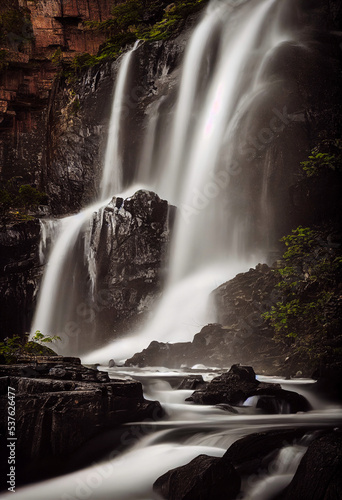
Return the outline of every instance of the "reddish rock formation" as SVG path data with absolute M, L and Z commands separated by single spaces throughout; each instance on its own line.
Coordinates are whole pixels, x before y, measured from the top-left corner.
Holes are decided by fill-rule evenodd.
M 84 28 L 82 21 L 100 21 L 108 19 L 113 1 L 109 0 L 16 0 L 1 2 L 0 16 L 15 11 L 23 23 L 17 27 L 16 33 L 9 32 L 8 28 L 1 33 L 1 22 L 0 27 L 0 50 L 3 58 L 0 62 L 0 179 L 6 180 L 14 176 L 22 176 L 25 182 L 40 184 L 41 163 L 45 155 L 43 138 L 45 134 L 48 97 L 57 71 L 57 66 L 51 62 L 52 55 L 60 47 L 63 58 L 68 59 L 85 52 L 95 54 L 104 39 L 104 35 Z
M 95 34 L 82 26 L 82 21 L 101 21 L 106 19 L 110 16 L 110 12 L 113 2 L 110 0 L 51 0 L 47 2 L 44 0 L 32 1 L 34 0 L 21 0 L 21 3 L 30 9 L 32 26 L 35 40 L 35 53 L 41 55 L 46 55 L 49 51 L 54 50 L 59 46 L 66 52 L 84 53 L 82 52 L 96 53 L 104 38 L 103 34 Z

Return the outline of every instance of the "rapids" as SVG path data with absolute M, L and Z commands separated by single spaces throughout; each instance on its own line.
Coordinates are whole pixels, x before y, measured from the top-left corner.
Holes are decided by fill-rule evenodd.
M 197 406 L 184 400 L 194 391 L 176 390 L 172 388 L 181 378 L 198 370 L 183 371 L 166 369 L 161 367 L 141 369 L 114 368 L 102 367 L 114 378 L 135 378 L 143 383 L 145 396 L 151 399 L 158 399 L 166 412 L 166 418 L 125 425 L 120 440 L 125 449 L 120 454 L 114 446 L 117 441 L 110 432 L 104 438 L 107 449 L 113 441 L 113 449 L 104 456 L 91 461 L 92 465 L 67 475 L 16 490 L 16 499 L 21 500 L 79 500 L 88 498 L 94 500 L 155 500 L 159 499 L 152 491 L 153 482 L 162 474 L 175 467 L 184 465 L 200 454 L 221 457 L 232 443 L 242 437 L 256 432 L 297 427 L 304 427 L 308 430 L 304 437 L 294 444 L 285 442 L 269 465 L 256 476 L 246 477 L 243 483 L 243 494 L 240 498 L 246 500 L 266 500 L 287 485 L 291 480 L 316 430 L 337 425 L 341 422 L 341 408 L 319 400 L 310 389 L 313 380 L 297 380 L 291 381 L 267 377 L 267 381 L 280 383 L 284 387 L 309 395 L 309 400 L 313 407 L 313 411 L 298 414 L 264 415 L 251 406 L 236 407 L 238 414 L 232 414 L 214 406 Z M 100 437 L 92 440 L 91 451 L 96 454 L 101 441 Z M 203 373 L 204 380 L 211 380 L 218 373 L 207 369 Z M 79 454 L 89 452 L 86 446 Z M 11 494 L 3 494 L 1 498 L 9 498 Z

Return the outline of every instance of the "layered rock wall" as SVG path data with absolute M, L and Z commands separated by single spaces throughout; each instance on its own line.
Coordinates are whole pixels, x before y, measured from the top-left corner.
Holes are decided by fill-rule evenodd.
M 123 423 L 146 420 L 158 420 L 164 415 L 159 402 L 144 400 L 141 383 L 131 380 L 110 380 L 107 373 L 84 367 L 77 358 L 64 358 L 58 357 L 40 357 L 24 360 L 16 365 L 6 366 L 0 365 L 0 409 L 7 412 L 8 386 L 15 394 L 16 428 L 16 454 L 17 484 L 34 480 L 40 480 L 47 475 L 54 475 L 63 469 L 63 464 L 68 456 L 93 437 L 106 430 L 116 428 Z M 4 456 L 7 448 L 3 438 L 8 432 L 1 423 L 1 464 L 2 479 L 6 477 L 5 467 L 8 461 Z
M 20 0 L 13 3 L 6 2 L 0 6 L 0 13 L 5 15 L 14 10 L 22 16 L 22 25 L 17 28 L 15 32 L 6 32 L 0 45 L 0 49 L 5 58 L 0 68 L 0 179 L 6 180 L 14 176 L 22 176 L 25 182 L 35 183 L 38 187 L 43 181 L 41 177 L 46 155 L 46 133 L 48 101 L 58 69 L 57 65 L 52 62 L 52 57 L 56 50 L 60 49 L 63 58 L 68 59 L 85 52 L 95 54 L 106 36 L 83 27 L 82 21 L 102 21 L 109 18 L 112 4 L 111 0 Z
M 10 224 L 0 229 L 0 294 L 1 298 L 0 305 L 0 319 L 1 323 L 0 338 L 2 340 L 7 337 L 29 331 L 32 318 L 35 301 L 35 294 L 42 275 L 42 269 L 40 265 L 38 248 L 40 237 L 40 225 L 38 219 L 26 222 L 19 222 Z

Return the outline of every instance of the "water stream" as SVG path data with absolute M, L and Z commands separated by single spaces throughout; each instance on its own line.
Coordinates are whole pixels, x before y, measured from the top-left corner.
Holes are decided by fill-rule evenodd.
M 122 121 L 125 99 L 130 86 L 133 56 L 140 46 L 138 42 L 121 59 L 114 95 L 99 200 L 76 215 L 62 219 L 59 234 L 54 242 L 41 288 L 32 327 L 33 334 L 38 328 L 45 334 L 59 335 L 73 354 L 87 354 L 86 361 L 107 361 L 112 357 L 122 359 L 145 347 L 152 340 L 190 340 L 200 327 L 214 319 L 206 305 L 208 295 L 218 285 L 263 260 L 268 245 L 249 247 L 248 241 L 251 230 L 251 213 L 242 210 L 235 181 L 244 179 L 249 172 L 242 173 L 243 162 L 236 163 L 236 151 L 243 138 L 236 135 L 236 129 L 254 118 L 245 109 L 267 91 L 270 82 L 265 77 L 265 69 L 274 50 L 294 36 L 289 28 L 281 25 L 285 2 L 278 0 L 251 1 L 234 4 L 213 0 L 192 34 L 184 59 L 174 114 L 170 126 L 156 144 L 155 137 L 160 119 L 159 109 L 165 98 L 164 94 L 154 105 L 146 129 L 148 134 L 141 146 L 141 154 L 137 161 L 136 175 L 131 185 L 123 185 L 121 144 L 123 136 Z M 103 207 L 123 190 L 130 195 L 134 193 L 138 181 L 178 207 L 171 253 L 168 278 L 164 296 L 151 321 L 143 331 L 127 332 L 127 338 L 116 343 L 113 355 L 113 343 L 94 352 L 99 325 L 85 335 L 75 334 L 74 311 L 82 310 L 82 305 L 93 301 L 96 288 L 96 265 L 97 239 L 102 223 Z M 268 195 L 268 172 L 266 164 L 258 201 L 266 227 L 271 219 Z M 169 152 L 167 162 L 158 149 L 158 145 Z M 43 247 L 47 236 L 43 230 Z
M 130 196 L 136 191 L 137 181 L 178 207 L 167 283 L 163 297 L 146 328 L 94 351 L 95 339 L 91 336 L 77 336 L 75 355 L 81 353 L 83 361 L 108 363 L 109 359 L 121 360 L 146 347 L 151 340 L 189 341 L 204 324 L 215 320 L 207 306 L 208 295 L 214 288 L 263 259 L 272 240 L 274 219 L 271 197 L 272 152 L 269 148 L 263 157 L 258 154 L 283 131 L 288 119 L 281 100 L 274 105 L 275 88 L 281 95 L 286 84 L 273 70 L 274 56 L 279 47 L 296 42 L 300 25 L 289 21 L 296 10 L 291 0 L 251 0 L 235 2 L 213 0 L 194 30 L 185 53 L 180 82 L 170 127 L 160 127 L 165 94 L 152 105 L 133 184 L 125 186 L 122 179 L 123 161 L 121 154 L 123 102 L 129 88 L 134 52 L 138 53 L 138 43 L 122 57 L 112 105 L 112 113 L 99 199 L 80 213 L 59 221 L 57 227 L 50 222 L 43 225 L 40 253 L 42 263 L 46 258 L 46 249 L 50 242 L 52 247 L 40 292 L 32 329 L 67 338 L 73 333 L 67 329 L 69 312 L 76 310 L 85 300 L 91 300 L 96 288 L 96 243 L 103 216 L 103 208 L 115 195 Z M 184 402 L 192 391 L 174 391 L 169 383 L 176 372 L 141 370 L 110 369 L 112 377 L 132 377 L 143 381 L 146 397 L 161 401 L 168 416 L 161 420 L 146 422 L 123 453 L 117 454 L 74 473 L 20 490 L 15 494 L 18 500 L 74 499 L 151 500 L 156 498 L 152 491 L 152 484 L 161 474 L 174 467 L 185 464 L 201 453 L 220 457 L 234 441 L 245 435 L 262 430 L 302 426 L 314 429 L 340 424 L 341 409 L 329 406 L 313 396 L 308 385 L 303 389 L 315 409 L 306 413 L 290 415 L 285 412 L 278 415 L 262 415 L 249 400 L 233 415 L 213 406 L 197 406 Z M 291 479 L 310 439 L 310 432 L 298 443 L 285 443 L 269 468 L 252 482 L 245 479 L 243 500 L 266 500 L 285 486 Z M 261 157 L 258 174 L 251 172 L 251 158 Z M 284 388 L 293 390 L 295 382 L 281 381 Z M 154 138 L 160 128 L 165 131 L 158 141 Z M 269 100 L 268 108 L 260 108 L 260 103 Z M 209 379 L 215 375 L 207 372 L 203 375 Z M 254 205 L 248 201 L 253 193 Z
M 194 391 L 188 390 L 176 390 L 172 388 L 188 372 L 159 368 L 151 369 L 107 368 L 111 377 L 124 379 L 132 377 L 142 382 L 146 398 L 159 400 L 167 414 L 161 419 L 150 419 L 141 423 L 127 424 L 121 438 L 121 445 L 125 445 L 125 450 L 119 453 L 117 449 L 117 438 L 109 432 L 105 439 L 107 450 L 113 440 L 113 449 L 103 457 L 92 461 L 91 466 L 61 477 L 16 490 L 16 499 L 21 500 L 79 500 L 89 498 L 96 500 L 155 500 L 159 499 L 152 491 L 153 482 L 165 472 L 175 467 L 184 465 L 200 454 L 221 457 L 230 446 L 240 438 L 256 432 L 297 427 L 303 427 L 307 430 L 304 437 L 293 442 L 284 442 L 267 466 L 251 477 L 244 478 L 241 499 L 248 500 L 267 500 L 290 482 L 303 456 L 317 429 L 331 428 L 341 423 L 341 408 L 322 402 L 309 390 L 313 380 L 302 380 L 288 381 L 267 377 L 268 382 L 286 383 L 286 387 L 307 394 L 314 410 L 306 413 L 274 415 L 265 415 L 251 405 L 235 407 L 237 413 L 233 414 L 215 406 L 198 406 L 184 401 Z M 218 373 L 207 370 L 202 373 L 205 380 L 211 380 Z M 92 451 L 97 449 L 97 437 L 92 442 Z M 86 448 L 79 452 L 78 457 L 90 450 Z M 9 498 L 8 494 L 0 498 Z

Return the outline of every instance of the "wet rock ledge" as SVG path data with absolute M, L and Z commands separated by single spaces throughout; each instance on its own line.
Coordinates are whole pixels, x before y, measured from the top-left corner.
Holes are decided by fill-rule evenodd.
M 59 356 L 41 356 L 33 358 L 22 358 L 16 365 L 0 365 L 0 410 L 3 415 L 7 415 L 8 387 L 13 388 L 15 393 L 15 405 L 17 470 L 21 476 L 17 478 L 19 483 L 34 479 L 34 470 L 41 477 L 42 469 L 49 465 L 51 475 L 65 457 L 79 448 L 90 439 L 105 430 L 114 428 L 123 423 L 161 418 L 163 411 L 158 401 L 146 401 L 143 396 L 142 387 L 139 382 L 127 380 L 110 380 L 107 373 L 82 366 L 79 359 Z M 1 425 L 1 440 L 5 441 L 7 436 L 7 418 Z M 6 443 L 2 442 L 1 451 L 6 450 Z M 7 459 L 0 461 L 6 466 Z

